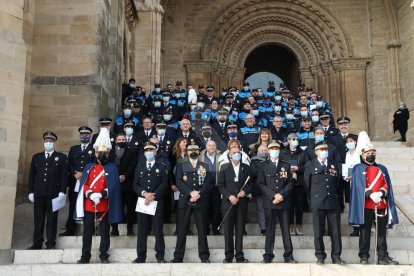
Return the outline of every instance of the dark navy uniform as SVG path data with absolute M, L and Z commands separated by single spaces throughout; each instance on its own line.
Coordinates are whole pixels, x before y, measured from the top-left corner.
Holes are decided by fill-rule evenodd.
M 269 159 L 261 163 L 259 169 L 256 183 L 260 188 L 263 195 L 263 203 L 265 211 L 266 221 L 266 238 L 265 247 L 264 262 L 271 262 L 275 256 L 273 252 L 275 240 L 276 220 L 279 221 L 282 234 L 284 248 L 284 252 L 283 256 L 286 262 L 293 260 L 293 248 L 289 230 L 289 210 L 292 204 L 291 194 L 293 189 L 292 178 L 289 162 L 283 161 L 279 158 L 276 165 Z M 283 196 L 283 201 L 277 204 L 273 204 L 274 197 L 277 193 Z
M 310 203 L 310 208 L 312 209 L 313 217 L 315 252 L 315 256 L 320 260 L 324 260 L 326 256 L 323 240 L 325 220 L 327 219 L 328 223 L 328 232 L 331 238 L 332 246 L 331 256 L 333 261 L 340 260 L 340 257 L 342 249 L 340 227 L 340 210 L 338 190 L 338 179 L 339 173 L 337 164 L 328 159 L 323 166 L 319 160 L 316 158 L 307 163 L 304 174 L 305 186 Z
M 67 171 L 67 156 L 54 150 L 47 160 L 46 157 L 45 152 L 41 152 L 34 155 L 32 158 L 29 176 L 29 193 L 34 193 L 34 225 L 33 244 L 31 249 L 41 249 L 42 247 L 45 221 L 45 216 L 47 220 L 46 227 L 46 232 L 47 240 L 46 244 L 48 248 L 54 248 L 56 242 L 58 211 L 52 212 L 52 199 L 58 197 L 59 193 L 66 193 L 67 181 L 68 176 Z
M 189 227 L 192 213 L 196 224 L 198 235 L 198 245 L 199 256 L 202 261 L 206 261 L 209 260 L 210 254 L 207 239 L 208 217 L 209 200 L 208 196 L 210 192 L 212 184 L 214 180 L 213 177 L 208 169 L 208 165 L 197 160 L 195 168 L 193 167 L 191 161 L 189 160 L 179 163 L 176 165 L 176 184 L 180 193 L 178 205 L 177 226 L 177 242 L 173 262 L 182 262 L 184 257 L 185 252 L 186 238 Z M 199 191 L 201 197 L 195 202 L 190 202 L 190 193 L 193 191 Z
M 137 166 L 135 170 L 135 174 L 133 186 L 134 191 L 138 196 L 143 197 L 144 192 L 155 193 L 155 200 L 158 202 L 156 211 L 154 216 L 141 213 L 137 213 L 138 225 L 139 225 L 137 243 L 137 260 L 134 262 L 145 262 L 147 249 L 147 238 L 149 229 L 153 229 L 156 240 L 155 244 L 156 258 L 158 260 L 164 260 L 165 246 L 163 230 L 164 212 L 163 210 L 164 206 L 163 198 L 165 193 L 168 188 L 168 169 L 166 165 L 155 160 L 149 171 L 147 163 L 142 163 Z
M 66 224 L 66 231 L 59 235 L 75 235 L 76 227 L 75 221 L 73 217 L 74 212 L 76 207 L 76 202 L 78 194 L 78 191 L 75 191 L 77 179 L 73 176 L 78 172 L 83 172 L 84 168 L 86 164 L 95 162 L 95 152 L 92 144 L 90 142 L 82 151 L 82 145 L 75 145 L 70 148 L 68 156 L 68 171 L 69 173 L 67 185 L 68 189 L 69 206 L 69 210 L 68 217 Z

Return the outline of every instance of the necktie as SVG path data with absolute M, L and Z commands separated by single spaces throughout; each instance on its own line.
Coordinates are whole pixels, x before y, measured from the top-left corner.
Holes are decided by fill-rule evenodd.
M 324 129 L 325 133 L 327 131 L 327 127 L 325 127 Z
M 130 143 L 131 139 L 132 138 L 127 138 L 127 143 Z
M 324 162 L 320 164 L 322 165 L 321 166 L 324 172 L 326 173 L 327 169 L 327 168 Z
M 163 140 L 163 137 L 159 137 L 161 138 L 158 140 L 160 140 L 160 144 L 162 144 Z
M 149 131 L 146 131 L 146 136 L 149 137 Z
M 82 152 L 84 152 L 86 147 L 87 146 L 82 146 Z
M 224 124 L 222 122 L 221 127 L 224 131 Z
M 274 162 L 275 167 L 277 167 L 278 163 L 276 162 Z
M 46 160 L 48 160 L 50 156 L 50 153 L 46 153 Z
M 184 138 L 188 138 L 188 135 L 186 134 L 185 133 Z
M 152 167 L 151 163 L 148 163 L 148 170 L 151 170 Z

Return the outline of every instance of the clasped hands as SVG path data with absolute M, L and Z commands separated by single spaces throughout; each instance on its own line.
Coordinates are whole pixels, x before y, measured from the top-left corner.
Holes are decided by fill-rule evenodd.
M 100 193 L 92 193 L 90 196 L 90 198 L 94 203 L 96 205 L 100 203 L 100 199 L 102 198 L 102 194 Z
M 197 191 L 193 190 L 195 191 L 190 192 L 190 199 L 189 201 L 193 203 L 194 202 L 195 202 L 201 197 L 200 192 L 201 191 Z
M 237 195 L 237 197 L 233 195 L 232 194 L 229 198 L 229 202 L 230 201 L 232 205 L 236 205 L 238 203 L 238 199 L 241 198 L 245 197 L 246 196 L 245 191 L 241 190 L 243 191 L 240 191 Z
M 155 200 L 155 193 L 145 192 L 144 195 L 145 201 L 145 205 L 149 205 L 151 202 Z
M 274 197 L 273 201 L 271 202 L 276 205 L 283 201 L 284 200 L 283 196 L 279 193 L 277 193 Z

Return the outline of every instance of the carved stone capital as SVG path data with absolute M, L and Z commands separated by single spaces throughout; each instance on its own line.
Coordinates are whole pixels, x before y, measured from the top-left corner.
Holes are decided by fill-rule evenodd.
M 367 65 L 368 64 L 370 60 L 369 59 L 361 58 L 356 59 L 356 58 L 354 59 L 345 59 L 340 61 L 342 66 L 342 70 L 365 70 Z
M 135 0 L 136 6 L 138 11 L 143 12 L 155 12 L 164 13 L 164 10 L 160 2 L 160 0 Z
M 400 48 L 402 45 L 401 41 L 397 39 L 392 39 L 391 41 L 387 43 L 387 49 L 394 48 Z
M 214 62 L 206 61 L 187 61 L 189 62 L 185 62 L 185 65 L 188 73 L 210 73 L 216 70 L 213 69 L 217 69 L 218 64 Z

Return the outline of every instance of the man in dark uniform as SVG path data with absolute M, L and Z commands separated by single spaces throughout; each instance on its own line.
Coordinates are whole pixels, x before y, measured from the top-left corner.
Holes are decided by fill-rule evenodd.
M 292 204 L 291 194 L 293 189 L 291 169 L 289 163 L 284 161 L 279 158 L 280 152 L 280 145 L 276 142 L 272 142 L 268 145 L 269 159 L 263 161 L 259 169 L 257 179 L 257 184 L 261 189 L 263 196 L 263 203 L 265 211 L 266 221 L 266 230 L 265 253 L 263 256 L 263 263 L 271 263 L 275 256 L 273 252 L 275 240 L 276 221 L 279 221 L 282 234 L 283 243 L 285 251 L 283 255 L 285 263 L 296 263 L 293 257 L 293 248 L 289 230 L 289 210 Z
M 328 220 L 328 232 L 331 238 L 332 247 L 331 256 L 333 264 L 346 264 L 340 257 L 342 249 L 340 225 L 340 210 L 338 190 L 338 184 L 339 172 L 337 164 L 331 161 L 328 157 L 328 144 L 324 141 L 316 144 L 315 148 L 316 158 L 307 163 L 304 174 L 305 186 L 310 203 L 310 208 L 312 209 L 314 234 L 315 254 L 317 258 L 317 264 L 323 264 L 326 258 L 326 254 L 323 240 L 325 221 Z
M 174 255 L 174 259 L 170 262 L 182 264 L 185 252 L 186 238 L 189 227 L 192 213 L 193 214 L 198 234 L 198 246 L 199 256 L 202 263 L 209 263 L 210 252 L 209 251 L 207 237 L 209 198 L 208 198 L 214 178 L 209 170 L 207 164 L 198 161 L 199 151 L 199 146 L 195 144 L 188 144 L 187 149 L 189 159 L 181 163 L 178 163 L 176 167 L 176 183 L 177 187 L 180 192 L 180 196 L 178 204 L 177 227 L 177 241 Z
M 137 138 L 139 142 L 144 143 L 148 142 L 150 138 L 157 134 L 156 133 L 153 121 L 151 117 L 145 117 L 143 120 L 143 128 L 138 130 L 136 137 Z
M 67 156 L 53 149 L 57 140 L 56 134 L 50 131 L 43 133 L 44 147 L 44 151 L 36 154 L 32 158 L 29 176 L 29 199 L 34 205 L 34 222 L 33 245 L 27 249 L 42 249 L 45 221 L 47 218 L 46 227 L 46 234 L 47 240 L 46 245 L 47 249 L 55 249 L 57 230 L 58 210 L 52 212 L 52 199 L 65 196 L 67 181 Z
M 80 136 L 80 144 L 71 147 L 68 156 L 68 171 L 69 173 L 67 185 L 68 187 L 69 207 L 68 218 L 66 224 L 66 228 L 65 232 L 59 234 L 59 236 L 71 236 L 75 235 L 76 229 L 76 224 L 73 216 L 76 206 L 76 202 L 79 190 L 80 180 L 82 176 L 82 173 L 86 164 L 95 162 L 95 154 L 93 146 L 90 142 L 91 138 L 92 129 L 87 126 L 83 126 L 78 129 Z
M 145 198 L 145 202 L 149 204 L 153 201 L 157 201 L 156 211 L 154 216 L 142 213 L 137 213 L 138 225 L 139 225 L 137 243 L 137 257 L 132 263 L 143 263 L 146 261 L 147 245 L 147 238 L 149 229 L 153 229 L 156 241 L 155 244 L 156 258 L 158 263 L 165 263 L 164 256 L 165 250 L 165 246 L 163 230 L 164 214 L 163 210 L 164 206 L 163 198 L 165 193 L 168 188 L 168 169 L 166 165 L 160 162 L 155 160 L 156 149 L 156 145 L 150 142 L 147 142 L 144 147 L 145 162 L 138 165 L 135 170 L 135 175 L 133 183 L 133 189 L 138 196 Z
M 111 143 L 114 143 L 114 136 L 115 136 L 113 132 L 111 131 L 112 127 L 112 119 L 108 118 L 101 118 L 99 119 L 100 125 L 100 129 L 104 127 L 108 129 L 110 135 L 110 139 Z M 99 132 L 92 136 L 92 140 L 91 143 L 94 144 L 98 136 Z
M 224 216 L 228 211 L 231 208 L 227 218 L 224 223 L 225 257 L 222 263 L 232 263 L 234 256 L 237 263 L 248 263 L 248 259 L 244 258 L 243 247 L 243 232 L 245 225 L 245 221 L 248 205 L 248 200 L 246 196 L 252 191 L 252 186 L 247 184 L 243 187 L 250 174 L 250 168 L 247 164 L 241 163 L 241 153 L 239 147 L 234 144 L 229 151 L 229 156 L 230 162 L 223 164 L 220 168 L 218 175 L 217 186 L 222 196 L 222 201 L 221 208 Z M 235 229 L 235 243 L 232 237 Z
M 212 124 L 212 129 L 216 134 L 219 138 L 219 140 L 216 140 L 217 146 L 220 151 L 225 151 L 226 149 L 226 142 L 229 138 L 227 132 L 227 127 L 229 124 L 227 111 L 224 109 L 218 110 L 218 114 L 217 121 Z

